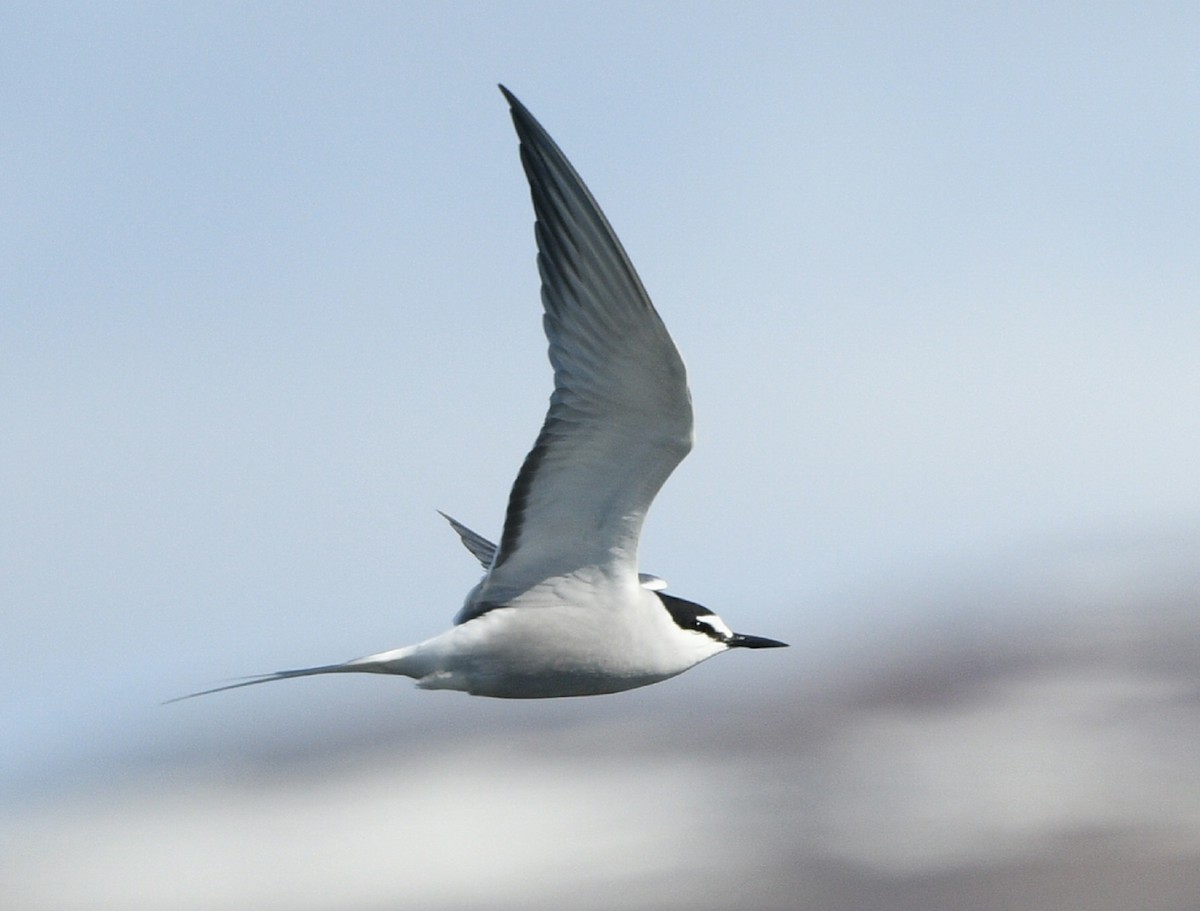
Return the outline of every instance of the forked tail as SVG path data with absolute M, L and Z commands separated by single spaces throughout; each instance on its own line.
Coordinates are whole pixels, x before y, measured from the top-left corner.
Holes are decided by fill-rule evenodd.
M 397 665 L 395 661 L 402 649 L 395 652 L 369 656 L 331 665 L 287 670 L 245 678 L 237 682 L 195 692 L 166 700 L 162 704 L 169 704 L 201 696 L 279 680 L 308 676 L 342 673 L 404 673 Z M 389 656 L 393 659 L 391 663 L 381 659 Z

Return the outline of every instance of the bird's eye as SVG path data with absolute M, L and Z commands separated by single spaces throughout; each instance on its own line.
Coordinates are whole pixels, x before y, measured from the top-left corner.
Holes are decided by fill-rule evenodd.
M 698 618 L 694 618 L 689 625 L 689 628 L 695 631 L 717 640 L 723 640 L 725 637 L 715 626 L 708 622 Z

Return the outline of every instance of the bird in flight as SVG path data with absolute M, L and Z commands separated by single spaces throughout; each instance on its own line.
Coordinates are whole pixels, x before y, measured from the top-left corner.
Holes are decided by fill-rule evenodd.
M 544 326 L 555 385 L 543 426 L 511 489 L 499 545 L 445 516 L 485 570 L 446 632 L 420 643 L 331 665 L 275 672 L 178 698 L 182 699 L 281 679 L 333 673 L 377 673 L 414 677 L 419 688 L 456 690 L 499 698 L 547 698 L 613 693 L 660 682 L 728 649 L 783 647 L 782 641 L 736 633 L 708 607 L 667 594 L 663 580 L 638 572 L 637 549 L 644 518 L 660 487 L 693 446 L 693 416 L 684 363 L 617 237 L 581 178 L 543 127 L 504 86 L 533 200 Z

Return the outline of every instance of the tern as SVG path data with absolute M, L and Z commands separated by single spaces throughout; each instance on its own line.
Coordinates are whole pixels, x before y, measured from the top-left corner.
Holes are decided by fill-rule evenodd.
M 283 679 L 334 673 L 377 673 L 414 677 L 419 688 L 453 690 L 499 698 L 552 698 L 614 693 L 664 681 L 727 649 L 784 647 L 786 642 L 736 633 L 707 607 L 665 593 L 662 579 L 638 572 L 637 549 L 645 515 L 662 485 L 693 446 L 693 413 L 683 360 L 615 234 L 586 186 L 551 137 L 514 95 L 500 87 L 509 104 L 533 201 L 544 326 L 555 382 L 548 413 L 510 491 L 501 539 L 497 545 L 442 513 L 487 572 L 468 594 L 449 631 L 417 644 L 330 665 L 277 672 L 184 696 L 180 699 Z

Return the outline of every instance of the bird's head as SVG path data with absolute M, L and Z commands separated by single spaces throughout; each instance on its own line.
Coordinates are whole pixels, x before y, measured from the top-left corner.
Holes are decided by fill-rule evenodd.
M 666 594 L 660 591 L 656 593 L 678 628 L 691 636 L 701 637 L 694 640 L 699 650 L 707 657 L 732 648 L 769 648 L 786 647 L 787 643 L 763 637 L 734 633 L 723 620 L 711 610 L 699 604 Z

